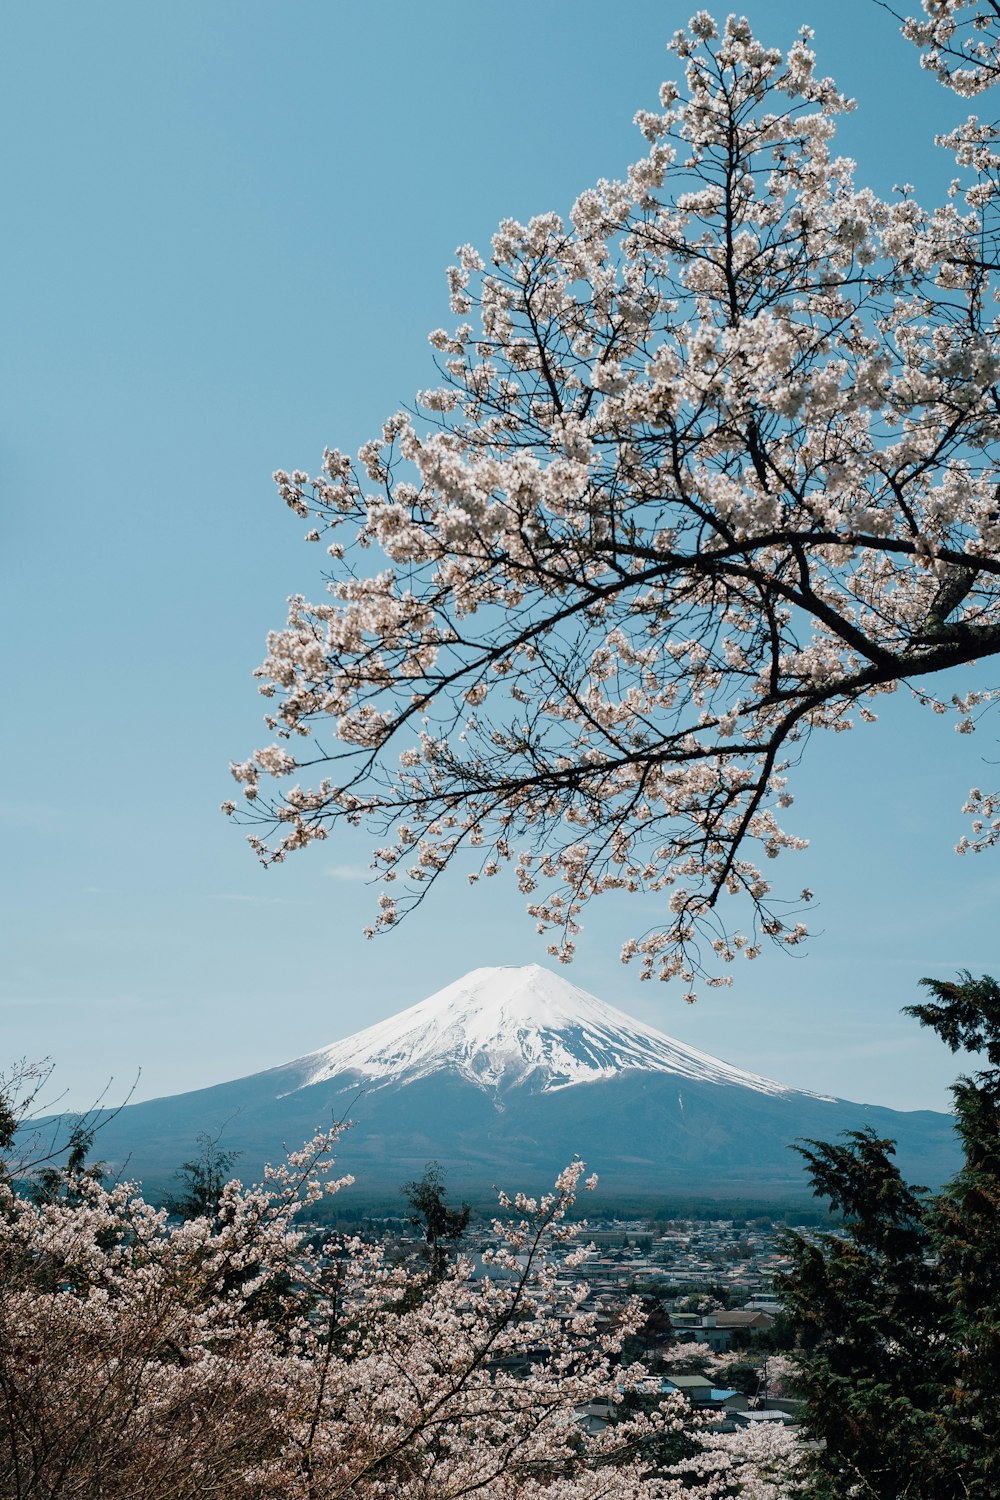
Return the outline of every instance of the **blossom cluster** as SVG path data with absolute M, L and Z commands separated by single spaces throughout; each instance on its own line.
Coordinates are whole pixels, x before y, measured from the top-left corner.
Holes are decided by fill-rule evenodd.
M 906 184 L 886 199 L 856 181 L 855 163 L 834 152 L 836 117 L 853 106 L 817 68 L 808 28 L 784 52 L 760 42 L 744 19 L 699 13 L 669 44 L 684 78 L 664 83 L 658 109 L 638 112 L 646 153 L 624 176 L 584 191 L 569 214 L 503 221 L 487 254 L 462 245 L 448 279 L 455 327 L 432 333 L 441 379 L 351 458 L 329 449 L 320 474 L 278 472 L 279 493 L 330 553 L 327 593 L 318 603 L 297 595 L 258 672 L 273 741 L 233 767 L 245 801 L 226 803 L 264 862 L 279 861 L 343 823 L 371 829 L 382 893 L 371 933 L 392 927 L 457 860 L 473 882 L 510 870 L 557 958 L 569 962 L 587 901 L 614 891 L 659 896 L 662 919 L 624 944 L 644 976 L 728 984 L 734 961 L 805 940 L 804 902 L 773 895 L 769 864 L 807 841 L 788 821 L 790 775 L 810 735 L 876 721 L 877 699 L 905 684 L 936 708 L 925 679 L 1000 651 L 1000 351 L 995 307 L 1000 161 L 992 128 L 970 120 L 942 140 L 958 172 L 944 204 L 922 207 Z M 906 34 L 939 61 L 966 5 L 929 0 Z M 723 896 L 736 897 L 735 921 L 719 916 Z M 976 48 L 993 46 L 975 14 Z M 968 733 L 976 717 L 959 706 L 959 729 Z
M 922 50 L 921 65 L 936 75 L 941 82 L 961 96 L 970 97 L 980 94 L 1000 80 L 1000 18 L 994 5 L 973 0 L 923 0 L 923 17 L 909 17 L 904 21 L 903 34 Z

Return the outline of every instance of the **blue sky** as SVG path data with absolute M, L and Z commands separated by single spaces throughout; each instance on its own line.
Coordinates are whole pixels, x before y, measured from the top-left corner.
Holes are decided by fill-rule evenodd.
M 315 468 L 325 443 L 353 449 L 433 375 L 426 333 L 448 319 L 444 270 L 459 242 L 486 243 L 499 218 L 565 208 L 598 175 L 619 175 L 642 148 L 631 114 L 651 106 L 669 65 L 663 44 L 692 8 L 666 0 L 611 9 L 592 0 L 400 3 L 175 0 L 170 7 L 35 1 L 2 14 L 6 223 L 0 445 L 3 503 L 0 596 L 6 652 L 0 822 L 4 854 L 0 1058 L 51 1056 L 68 1105 L 83 1106 L 113 1074 L 112 1097 L 142 1068 L 138 1097 L 179 1091 L 281 1062 L 393 1012 L 479 964 L 545 961 L 544 947 L 511 891 L 451 884 L 393 935 L 369 945 L 360 934 L 373 905 L 362 838 L 322 846 L 265 873 L 217 807 L 232 789 L 226 765 L 265 739 L 252 671 L 291 591 L 317 592 L 319 562 L 269 481 L 274 467 Z M 900 698 L 875 729 L 810 745 L 790 825 L 813 843 L 784 864 L 789 889 L 814 888 L 820 934 L 804 957 L 769 954 L 692 1010 L 669 988 L 645 986 L 616 960 L 622 937 L 639 925 L 633 907 L 594 907 L 569 978 L 684 1040 L 785 1081 L 904 1108 L 945 1107 L 955 1062 L 898 1012 L 924 974 L 996 970 L 1000 858 L 956 859 L 966 788 L 989 781 L 1000 755 L 991 726 L 969 739 Z M 947 159 L 927 143 L 960 109 L 925 73 L 874 0 L 778 0 L 747 11 L 766 40 L 787 43 L 803 21 L 816 26 L 820 65 L 860 100 L 839 140 L 878 191 L 909 179 L 930 197 L 950 177 Z

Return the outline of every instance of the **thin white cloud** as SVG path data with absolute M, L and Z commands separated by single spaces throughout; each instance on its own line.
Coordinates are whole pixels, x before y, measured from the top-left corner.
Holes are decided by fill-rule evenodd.
M 364 882 L 372 879 L 372 872 L 365 867 L 349 865 L 335 865 L 324 868 L 324 876 L 343 881 Z

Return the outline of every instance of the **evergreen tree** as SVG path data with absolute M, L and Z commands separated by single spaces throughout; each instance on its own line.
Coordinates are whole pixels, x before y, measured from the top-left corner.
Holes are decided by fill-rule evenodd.
M 804 1355 L 798 1388 L 807 1408 L 808 1435 L 826 1445 L 809 1459 L 816 1500 L 855 1494 L 869 1500 L 898 1500 L 903 1493 L 945 1499 L 948 1490 L 901 1490 L 900 1481 L 912 1466 L 925 1474 L 937 1474 L 935 1414 L 943 1386 L 951 1381 L 953 1362 L 936 1268 L 928 1264 L 930 1240 L 922 1197 L 904 1183 L 892 1158 L 893 1144 L 870 1132 L 852 1132 L 843 1145 L 812 1142 L 802 1149 L 816 1190 L 844 1214 L 844 1230 L 808 1238 L 790 1232 L 785 1239 L 795 1267 L 778 1286 Z
M 1000 1424 L 994 1390 L 1000 1355 L 1000 990 L 994 980 L 963 973 L 957 982 L 923 981 L 934 1001 L 906 1008 L 951 1046 L 985 1054 L 990 1067 L 955 1084 L 956 1124 L 966 1163 L 953 1181 L 937 1195 L 905 1184 L 892 1158 L 894 1145 L 871 1131 L 851 1132 L 840 1145 L 811 1141 L 800 1147 L 816 1192 L 843 1214 L 843 1229 L 811 1237 L 788 1232 L 784 1240 L 793 1265 L 778 1285 L 798 1338 L 807 1432 L 824 1445 L 806 1456 L 810 1500 L 994 1500 L 1000 1492 Z
M 42 1165 L 35 1171 L 28 1187 L 28 1196 L 38 1204 L 51 1203 L 61 1200 L 74 1204 L 81 1202 L 81 1189 L 84 1182 L 101 1183 L 105 1176 L 105 1162 L 88 1162 L 94 1139 L 95 1127 L 87 1124 L 81 1116 L 71 1126 L 66 1148 L 66 1161 L 64 1166 Z
M 230 1178 L 233 1165 L 243 1153 L 237 1150 L 220 1149 L 219 1138 L 202 1131 L 196 1138 L 199 1149 L 198 1156 L 184 1162 L 174 1175 L 183 1185 L 183 1192 L 166 1197 L 165 1205 L 171 1212 L 185 1219 L 215 1215 L 218 1211 L 222 1190 Z
M 0 1173 L 2 1173 L 2 1157 L 11 1149 L 17 1125 L 17 1120 L 6 1094 L 0 1093 Z
M 422 1178 L 403 1185 L 401 1191 L 411 1207 L 410 1223 L 422 1232 L 426 1244 L 432 1277 L 440 1280 L 444 1275 L 449 1259 L 448 1245 L 456 1243 L 462 1236 L 469 1223 L 471 1206 L 463 1202 L 460 1208 L 451 1208 L 446 1201 L 441 1167 L 436 1161 L 428 1164 Z
M 988 975 L 977 981 L 966 970 L 957 982 L 921 981 L 934 1000 L 907 1008 L 918 1020 L 936 1030 L 953 1052 L 962 1049 L 985 1056 L 989 1066 L 970 1076 L 961 1076 L 952 1090 L 965 1161 L 960 1173 L 933 1202 L 928 1218 L 941 1285 L 948 1304 L 955 1361 L 954 1377 L 944 1393 L 943 1421 L 949 1456 L 962 1475 L 962 1500 L 994 1500 L 1000 1493 L 1000 1411 L 995 1394 L 1000 1366 L 1000 986 Z

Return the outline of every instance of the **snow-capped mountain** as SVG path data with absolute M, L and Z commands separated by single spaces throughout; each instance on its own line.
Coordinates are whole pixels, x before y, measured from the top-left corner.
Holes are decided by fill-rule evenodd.
M 779 1097 L 800 1092 L 739 1068 L 678 1042 L 539 966 L 479 968 L 395 1016 L 298 1060 L 292 1067 L 302 1068 L 301 1088 L 349 1073 L 371 1081 L 373 1087 L 410 1083 L 447 1069 L 485 1090 L 505 1089 L 527 1083 L 544 1092 L 605 1080 L 630 1071 L 662 1073 L 685 1079 L 738 1086 Z
M 710 1199 L 806 1196 L 802 1161 L 789 1147 L 799 1138 L 834 1140 L 844 1131 L 870 1127 L 899 1143 L 897 1159 L 906 1177 L 934 1186 L 944 1182 L 959 1166 L 951 1117 L 930 1112 L 905 1113 L 821 1097 L 771 1081 L 677 1042 L 541 967 L 479 968 L 416 1005 L 334 1044 L 261 1073 L 190 1093 L 129 1106 L 104 1124 L 95 1150 L 111 1167 L 141 1178 L 154 1193 L 169 1187 L 178 1165 L 196 1154 L 199 1132 L 241 1155 L 237 1170 L 247 1180 L 334 1120 L 353 1119 L 339 1146 L 338 1165 L 358 1178 L 355 1196 L 363 1202 L 396 1203 L 400 1184 L 419 1175 L 428 1161 L 440 1161 L 454 1190 L 485 1201 L 494 1183 L 533 1192 L 550 1185 L 556 1173 L 577 1153 L 601 1176 L 607 1196 L 665 1204 L 670 1194 Z

